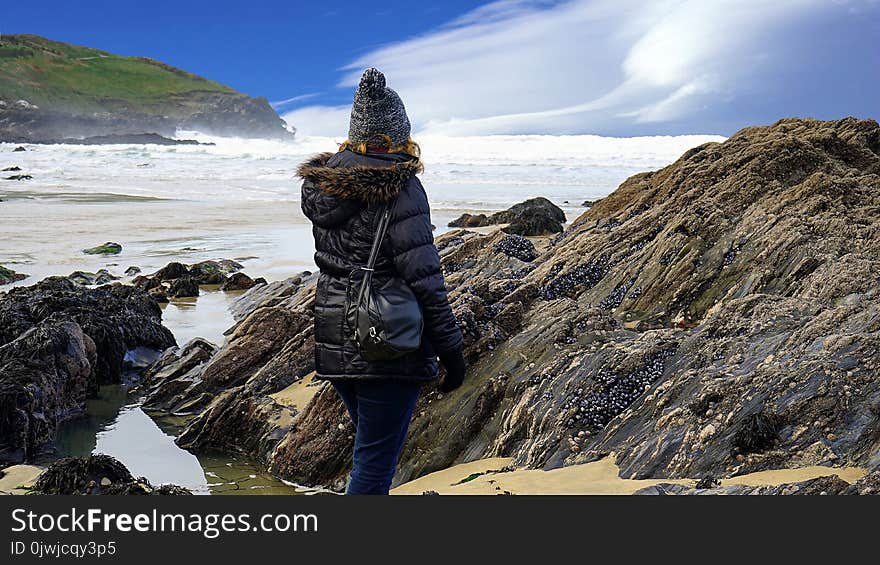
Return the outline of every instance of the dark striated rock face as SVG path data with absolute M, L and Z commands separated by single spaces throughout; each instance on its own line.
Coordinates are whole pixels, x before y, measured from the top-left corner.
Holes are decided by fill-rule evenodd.
M 767 496 L 790 495 L 831 495 L 858 494 L 853 489 L 854 486 L 834 475 L 799 482 L 768 486 L 756 486 L 734 485 L 724 487 L 707 485 L 703 488 L 699 485 L 695 488 L 674 484 L 660 484 L 636 491 L 634 495 L 760 495 Z
M 354 427 L 344 406 L 331 386 L 325 384 L 298 416 L 271 456 L 269 468 L 272 473 L 304 485 L 322 485 L 343 491 L 350 466 L 354 435 Z
M 459 227 L 463 228 L 482 227 L 499 224 L 509 224 L 503 230 L 508 233 L 524 236 L 537 236 L 562 232 L 566 217 L 561 209 L 545 198 L 537 197 L 515 205 L 507 210 L 495 213 L 489 216 L 484 214 L 472 215 L 467 213 L 448 223 L 449 227 Z
M 179 353 L 167 354 L 146 373 L 142 386 L 147 393 L 145 408 L 199 414 L 180 435 L 177 443 L 193 450 L 221 448 L 245 453 L 262 461 L 268 461 L 272 450 L 290 428 L 298 408 L 275 402 L 269 395 L 280 391 L 314 371 L 312 322 L 311 310 L 314 298 L 314 278 L 295 277 L 286 281 L 254 287 L 239 299 L 233 309 L 239 321 L 232 330 L 225 345 L 215 353 L 204 343 L 190 343 Z M 261 297 L 259 304 L 254 303 L 252 295 Z
M 850 118 L 833 122 L 787 119 L 767 127 L 746 128 L 725 142 L 698 146 L 661 171 L 636 175 L 584 213 L 560 236 L 535 242 L 534 251 L 501 231 L 486 235 L 457 230 L 437 238 L 451 301 L 465 335 L 469 368 L 464 387 L 446 396 L 427 388 L 414 415 L 396 483 L 482 456 L 511 456 L 517 464 L 546 468 L 590 461 L 614 452 L 623 477 L 645 478 L 724 477 L 773 468 L 815 465 L 858 465 L 880 469 L 880 354 L 880 214 L 880 125 Z M 347 465 L 351 434 L 342 408 L 329 389 L 323 389 L 286 425 L 274 429 L 285 437 L 271 453 L 263 439 L 276 412 L 264 410 L 266 398 L 310 371 L 310 279 L 301 284 L 263 285 L 246 293 L 236 317 L 241 320 L 210 380 L 232 388 L 213 402 L 227 402 L 223 410 L 204 412 L 191 426 L 199 449 L 216 445 L 263 451 L 259 454 L 279 476 L 308 484 L 338 485 Z M 241 407 L 244 420 L 227 418 L 223 434 L 210 424 Z
M 172 347 L 165 351 L 159 359 L 148 368 L 136 390 L 145 395 L 143 404 L 146 409 L 167 411 L 174 413 L 191 413 L 191 406 L 202 406 L 211 401 L 211 395 L 205 391 L 200 390 L 202 383 L 201 375 L 205 365 L 218 350 L 217 346 L 201 338 L 196 338 L 181 347 Z
M 415 476 L 473 455 L 511 455 L 531 466 L 553 466 L 584 461 L 615 451 L 623 476 L 650 477 L 724 476 L 774 467 L 839 463 L 877 465 L 876 402 L 878 291 L 872 272 L 878 265 L 876 240 L 880 135 L 876 122 L 850 119 L 834 122 L 785 120 L 770 127 L 746 129 L 724 143 L 699 146 L 662 171 L 634 176 L 579 218 L 519 280 L 511 274 L 492 274 L 484 291 L 478 283 L 485 272 L 476 247 L 467 250 L 468 238 L 446 257 L 456 310 L 478 349 L 464 390 L 430 408 L 430 420 L 414 419 L 414 437 L 428 436 L 442 422 L 449 422 L 445 435 L 464 440 L 448 454 L 437 448 L 422 456 L 428 444 L 412 442 L 405 452 L 403 474 Z M 523 304 L 524 314 L 515 333 L 496 331 L 492 314 L 512 300 Z M 474 437 L 468 439 L 463 423 L 479 410 L 479 398 L 496 403 Z M 499 301 L 490 288 L 506 284 L 514 291 Z M 502 399 L 494 392 L 504 379 Z
M 103 454 L 94 454 L 87 457 L 67 457 L 53 463 L 38 478 L 32 490 L 33 494 L 54 495 L 191 495 L 192 491 L 177 485 L 163 485 L 155 488 L 146 478 L 135 478 L 123 464 L 111 456 Z

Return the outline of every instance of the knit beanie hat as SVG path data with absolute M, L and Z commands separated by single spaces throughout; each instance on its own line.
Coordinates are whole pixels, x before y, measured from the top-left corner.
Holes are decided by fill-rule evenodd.
M 389 136 L 393 145 L 403 145 L 410 136 L 411 126 L 403 102 L 395 91 L 386 86 L 385 76 L 375 68 L 369 68 L 363 73 L 358 87 L 355 93 L 350 120 L 349 140 L 354 143 L 367 143 L 377 141 L 382 134 Z

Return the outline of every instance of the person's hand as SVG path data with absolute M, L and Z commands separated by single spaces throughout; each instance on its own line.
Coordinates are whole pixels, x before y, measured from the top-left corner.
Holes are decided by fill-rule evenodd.
M 439 390 L 443 393 L 448 393 L 460 387 L 463 382 L 466 370 L 466 363 L 460 350 L 450 354 L 445 354 L 440 356 L 440 361 L 445 369 L 446 373 L 439 386 Z

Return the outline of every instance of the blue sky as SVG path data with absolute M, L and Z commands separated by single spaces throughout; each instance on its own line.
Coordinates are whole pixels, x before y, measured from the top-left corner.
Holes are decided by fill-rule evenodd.
M 333 3 L 278 1 L 41 1 L 5 2 L 0 21 L 1 33 L 32 33 L 124 54 L 149 56 L 279 103 L 278 111 L 305 134 L 344 135 L 353 87 L 362 68 L 374 65 L 386 72 L 389 84 L 401 93 L 417 131 L 446 134 L 545 133 L 594 133 L 608 135 L 700 133 L 730 134 L 738 128 L 792 115 L 832 118 L 848 115 L 880 118 L 880 0 L 504 0 L 493 2 L 338 1 Z

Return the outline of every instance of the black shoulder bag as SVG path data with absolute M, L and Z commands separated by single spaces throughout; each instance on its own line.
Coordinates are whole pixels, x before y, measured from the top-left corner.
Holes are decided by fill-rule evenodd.
M 406 282 L 397 276 L 392 276 L 378 284 L 373 281 L 374 269 L 380 247 L 387 231 L 391 213 L 390 206 L 386 205 L 380 212 L 380 217 L 367 265 L 354 270 L 349 278 L 347 320 L 354 333 L 354 340 L 358 343 L 362 356 L 369 361 L 383 361 L 395 359 L 420 348 L 423 325 L 423 317 L 416 297 Z M 356 275 L 359 271 L 361 275 L 360 281 Z

